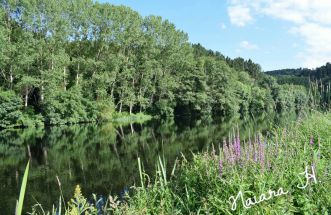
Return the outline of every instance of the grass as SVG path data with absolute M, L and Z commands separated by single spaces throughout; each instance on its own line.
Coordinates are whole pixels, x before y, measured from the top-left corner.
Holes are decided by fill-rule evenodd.
M 285 128 L 275 129 L 270 136 L 264 137 L 258 133 L 245 142 L 240 139 L 240 134 L 233 134 L 223 143 L 208 152 L 194 155 L 192 161 L 187 161 L 184 156 L 176 163 L 171 175 L 167 175 L 165 163 L 161 158 L 157 163 L 157 168 L 153 182 L 145 172 L 139 158 L 138 167 L 140 174 L 141 182 L 140 186 L 133 187 L 130 193 L 124 201 L 120 201 L 115 197 L 109 196 L 105 204 L 100 204 L 100 200 L 93 197 L 93 201 L 88 201 L 81 193 L 80 189 L 76 189 L 75 194 L 69 205 L 61 211 L 55 210 L 51 214 L 63 214 L 67 215 L 78 214 L 206 214 L 318 214 L 331 214 L 331 175 L 331 128 L 331 113 L 325 114 L 315 113 L 307 118 L 299 120 Z M 287 194 L 272 197 L 267 200 L 249 206 L 249 202 L 257 202 L 263 193 L 265 198 L 270 190 L 278 191 L 281 187 Z M 307 166 L 309 171 L 314 168 L 317 181 L 309 180 L 306 188 L 301 189 L 297 186 L 306 184 L 306 178 L 302 174 Z M 238 200 L 233 208 L 234 199 L 241 191 L 245 202 Z M 47 214 L 35 206 L 31 214 Z
M 20 192 L 19 199 L 17 203 L 15 214 L 16 215 L 21 215 L 22 213 L 24 198 L 27 184 L 28 176 L 29 171 L 30 161 L 28 161 L 24 174 L 21 187 Z
M 117 123 L 121 123 L 121 125 L 125 124 L 136 123 L 142 123 L 151 120 L 153 117 L 149 115 L 147 115 L 143 113 L 130 114 L 126 112 L 121 112 L 123 113 L 114 113 L 114 115 L 112 121 L 113 122 Z

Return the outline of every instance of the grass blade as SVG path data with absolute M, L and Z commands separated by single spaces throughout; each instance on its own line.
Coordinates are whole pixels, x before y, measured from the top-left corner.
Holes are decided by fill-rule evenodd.
M 140 157 L 138 157 L 138 165 L 140 177 L 141 185 L 142 189 L 144 186 L 144 180 L 142 174 L 143 173 L 142 170 Z
M 19 198 L 19 199 L 16 212 L 15 214 L 17 215 L 21 215 L 22 213 L 23 204 L 26 188 L 28 178 L 29 166 L 30 160 L 29 160 L 26 167 L 23 178 L 22 182 L 21 187 Z

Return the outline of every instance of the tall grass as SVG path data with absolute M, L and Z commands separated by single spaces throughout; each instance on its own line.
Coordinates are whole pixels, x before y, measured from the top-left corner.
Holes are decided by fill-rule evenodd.
M 300 120 L 285 128 L 275 129 L 269 137 L 258 134 L 246 141 L 240 140 L 240 134 L 236 133 L 220 144 L 218 152 L 214 150 L 204 153 L 194 154 L 192 162 L 182 158 L 180 163 L 176 163 L 170 175 L 167 175 L 164 159 L 159 158 L 153 182 L 145 172 L 140 158 L 138 158 L 138 168 L 140 175 L 140 185 L 132 188 L 130 195 L 126 196 L 125 201 L 120 202 L 115 198 L 109 197 L 108 204 L 101 209 L 96 207 L 96 203 L 85 204 L 85 214 L 253 214 L 329 214 L 331 210 L 331 162 L 331 114 L 324 114 L 316 113 L 306 119 Z M 254 196 L 258 197 L 270 190 L 278 190 L 280 187 L 289 194 L 274 197 L 247 208 L 238 200 L 235 210 L 231 207 L 231 196 L 235 196 L 242 191 L 245 200 Z M 305 179 L 301 174 L 307 166 L 315 168 L 317 181 L 310 180 L 308 186 L 304 189 L 298 189 L 298 185 L 304 184 Z M 76 195 L 73 201 L 81 204 L 70 204 L 61 214 L 71 215 L 77 208 L 81 210 L 85 199 L 81 194 L 79 200 Z M 35 210 L 33 214 L 44 214 Z
M 161 184 L 162 179 L 159 174 L 159 181 L 143 189 L 137 188 L 132 196 L 118 211 L 125 214 L 250 214 L 326 214 L 331 211 L 330 184 L 330 177 L 331 167 L 330 163 L 331 129 L 331 114 L 324 115 L 318 113 L 307 119 L 299 121 L 286 128 L 276 129 L 271 137 L 264 137 L 260 135 L 253 136 L 250 140 L 243 142 L 238 134 L 229 138 L 220 147 L 219 153 L 210 152 L 195 155 L 192 162 L 182 161 L 173 179 L 168 182 L 167 187 Z M 287 195 L 276 197 L 247 209 L 238 202 L 236 210 L 232 212 L 229 197 L 237 195 L 239 191 L 243 191 L 245 199 L 260 195 L 270 190 L 276 190 L 280 188 L 291 192 Z M 311 183 L 304 191 L 297 188 L 305 179 L 299 176 L 307 166 L 315 166 L 318 184 Z
M 28 161 L 24 174 L 21 186 L 20 192 L 19 199 L 17 203 L 15 214 L 16 215 L 21 215 L 22 213 L 23 206 L 25 193 L 27 184 L 28 176 L 29 171 L 30 161 Z

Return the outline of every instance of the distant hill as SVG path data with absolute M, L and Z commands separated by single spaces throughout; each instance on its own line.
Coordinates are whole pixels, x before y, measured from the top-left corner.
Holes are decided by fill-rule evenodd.
M 276 77 L 278 81 L 278 83 L 282 84 L 286 83 L 299 84 L 308 84 L 309 80 L 316 80 L 324 82 L 322 83 L 327 83 L 331 81 L 331 65 L 330 63 L 326 63 L 326 65 L 319 67 L 315 69 L 300 68 L 298 69 L 285 69 L 270 71 L 266 72 L 266 74 Z
M 326 62 L 326 65 L 313 69 L 300 68 L 298 69 L 286 69 L 271 71 L 266 72 L 266 74 L 270 75 L 276 78 L 278 84 L 283 86 L 290 85 L 302 85 L 308 89 L 310 101 L 308 102 L 313 106 L 317 107 L 321 107 L 324 109 L 331 109 L 331 64 Z

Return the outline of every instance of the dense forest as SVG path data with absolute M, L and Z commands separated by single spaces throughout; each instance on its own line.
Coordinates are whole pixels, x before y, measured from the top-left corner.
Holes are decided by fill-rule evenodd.
M 190 44 L 186 33 L 176 28 L 174 24 L 157 16 L 143 17 L 128 7 L 103 4 L 89 0 L 61 0 L 57 1 L 47 0 L 40 1 L 22 0 L 0 0 L 0 127 L 28 126 L 99 121 L 107 121 L 112 119 L 115 113 L 142 113 L 164 117 L 171 117 L 175 115 L 191 115 L 195 117 L 227 117 L 253 115 L 269 111 L 299 110 L 307 104 L 309 100 L 307 87 L 290 84 L 279 85 L 275 78 L 263 73 L 260 66 L 250 60 L 245 60 L 241 58 L 231 59 L 218 52 L 207 50 L 199 44 Z
M 272 76 L 276 77 L 278 84 L 289 84 L 302 85 L 309 89 L 308 95 L 312 98 L 312 101 L 315 106 L 321 107 L 326 109 L 331 108 L 331 64 L 327 63 L 326 65 L 313 69 L 302 68 L 296 69 L 285 69 L 265 72 Z

